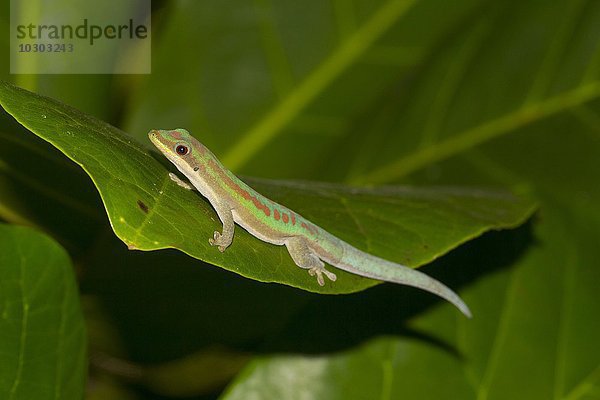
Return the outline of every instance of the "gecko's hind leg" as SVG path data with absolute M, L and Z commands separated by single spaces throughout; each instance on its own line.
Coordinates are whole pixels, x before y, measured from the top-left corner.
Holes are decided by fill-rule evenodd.
M 323 274 L 332 281 L 335 281 L 337 278 L 335 274 L 325 269 L 325 265 L 313 251 L 308 246 L 305 239 L 300 237 L 295 237 L 287 240 L 285 244 L 293 260 L 300 268 L 307 269 L 309 274 L 317 277 L 317 280 L 320 286 L 324 286 L 325 282 L 324 282 Z

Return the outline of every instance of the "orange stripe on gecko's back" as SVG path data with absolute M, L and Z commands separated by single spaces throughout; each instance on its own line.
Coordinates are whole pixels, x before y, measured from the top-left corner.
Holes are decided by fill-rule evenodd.
M 257 209 L 263 211 L 266 216 L 269 217 L 271 213 L 270 208 L 261 202 L 257 197 L 252 195 L 246 190 L 234 182 L 227 174 L 223 172 L 222 168 L 213 160 L 209 158 L 208 165 L 211 170 L 218 175 L 221 180 L 231 189 L 238 194 L 243 198 L 252 202 Z
M 208 166 L 212 171 L 218 175 L 221 180 L 225 183 L 225 185 L 246 200 L 251 201 L 256 208 L 257 209 L 264 212 L 267 217 L 271 216 L 271 211 L 269 207 L 263 203 L 261 201 L 258 197 L 253 195 L 248 191 L 233 181 L 230 176 L 226 174 L 214 160 L 209 159 Z M 308 233 L 314 236 L 318 235 L 318 228 L 313 224 L 308 221 L 302 221 L 300 224 L 303 229 Z M 273 210 L 273 218 L 278 221 L 282 220 L 286 224 L 290 221 L 290 217 L 285 213 L 280 211 L 274 207 Z M 296 216 L 294 212 L 290 211 L 292 225 L 296 225 Z
M 301 222 L 301 227 L 303 228 L 309 233 L 313 235 L 317 235 L 318 231 L 317 227 L 311 223 L 307 221 L 305 222 Z

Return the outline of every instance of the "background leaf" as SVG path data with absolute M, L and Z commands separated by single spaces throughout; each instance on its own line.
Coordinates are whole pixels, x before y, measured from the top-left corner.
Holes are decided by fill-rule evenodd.
M 280 356 L 267 360 L 259 359 L 247 367 L 246 374 L 241 376 L 240 384 L 234 384 L 222 398 L 229 399 L 243 399 L 284 398 L 292 400 L 305 398 L 354 399 L 376 398 L 389 399 L 404 396 L 419 396 L 421 392 L 415 389 L 428 384 L 430 374 L 440 376 L 428 391 L 431 397 L 443 398 L 449 395 L 467 399 L 471 391 L 466 381 L 461 378 L 460 361 L 450 353 L 438 354 L 434 364 L 429 363 L 430 354 L 439 350 L 429 344 L 416 340 L 405 339 L 379 338 L 361 346 L 350 353 L 343 353 L 327 356 Z M 409 368 L 404 361 L 405 357 L 414 355 L 415 359 Z M 429 373 L 416 375 L 410 371 L 414 368 L 421 368 Z M 407 379 L 401 374 L 407 371 L 414 379 Z M 327 382 L 336 382 L 336 385 L 328 385 Z
M 0 352 L 2 359 L 0 366 L 0 397 L 10 399 L 53 398 L 78 399 L 82 397 L 87 369 L 85 353 L 87 342 L 72 266 L 66 252 L 57 244 L 46 236 L 30 229 L 0 224 L 0 269 L 2 278 L 0 282 Z

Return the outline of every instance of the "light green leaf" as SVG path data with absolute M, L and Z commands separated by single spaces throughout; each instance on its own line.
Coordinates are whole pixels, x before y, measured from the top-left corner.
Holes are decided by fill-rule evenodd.
M 86 355 L 87 341 L 73 269 L 67 254 L 60 246 L 46 236 L 30 229 L 0 224 L 0 353 L 2 361 L 0 365 L 0 399 L 81 399 L 87 374 Z
M 451 354 L 442 352 L 429 343 L 413 339 L 399 339 L 390 337 L 377 339 L 349 351 L 334 355 L 320 356 L 284 355 L 258 358 L 246 368 L 220 398 L 225 400 L 296 399 L 325 399 L 338 400 L 421 398 L 455 398 L 466 399 L 471 391 L 467 383 L 461 378 L 460 361 Z M 409 372 L 415 369 L 420 369 L 421 373 L 417 375 Z M 435 385 L 430 383 L 431 375 L 436 377 Z M 432 355 L 435 355 L 435 362 L 431 362 Z M 410 379 L 406 378 L 406 372 L 410 373 Z
M 173 247 L 195 257 L 257 280 L 282 283 L 312 291 L 327 293 L 342 293 L 360 290 L 373 285 L 374 281 L 341 272 L 336 284 L 319 287 L 313 278 L 294 265 L 285 248 L 265 244 L 238 227 L 233 245 L 223 255 L 208 244 L 208 239 L 214 230 L 220 229 L 220 223 L 210 205 L 193 192 L 184 190 L 170 180 L 159 155 L 153 156 L 143 147 L 117 129 L 53 100 L 30 93 L 3 82 L 0 86 L 0 103 L 25 127 L 51 143 L 84 168 L 96 185 L 104 202 L 113 230 L 131 249 L 150 250 Z M 461 243 L 489 230 L 516 226 L 529 216 L 533 209 L 532 203 L 506 194 L 483 190 L 386 188 L 378 189 L 360 189 L 324 184 L 253 181 L 256 188 L 276 200 L 288 205 L 349 242 L 381 256 L 410 265 L 417 266 L 434 259 Z

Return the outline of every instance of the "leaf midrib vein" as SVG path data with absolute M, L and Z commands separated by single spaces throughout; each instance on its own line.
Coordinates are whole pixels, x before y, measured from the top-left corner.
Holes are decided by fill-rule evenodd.
M 508 333 L 508 327 L 510 315 L 512 311 L 516 288 L 518 271 L 513 271 L 510 276 L 506 289 L 502 311 L 492 346 L 489 355 L 487 363 L 477 390 L 476 400 L 487 400 L 491 383 L 501 355 L 501 350 L 505 343 L 506 337 Z

